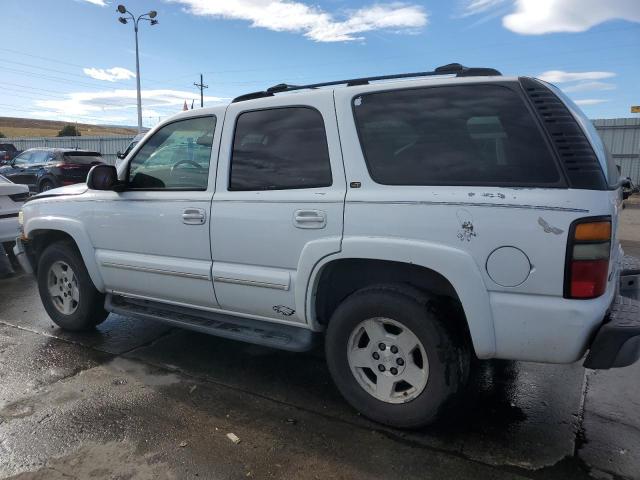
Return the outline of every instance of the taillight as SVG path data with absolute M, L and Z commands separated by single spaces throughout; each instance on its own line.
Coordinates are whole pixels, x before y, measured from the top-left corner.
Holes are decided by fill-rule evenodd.
M 577 220 L 572 224 L 569 233 L 567 252 L 565 278 L 565 298 L 580 299 L 595 298 L 605 293 L 607 285 L 611 244 L 611 221 L 609 217 L 594 217 Z
M 86 166 L 82 164 L 64 163 L 60 163 L 55 166 L 58 167 L 64 170 L 79 169 L 84 167 Z

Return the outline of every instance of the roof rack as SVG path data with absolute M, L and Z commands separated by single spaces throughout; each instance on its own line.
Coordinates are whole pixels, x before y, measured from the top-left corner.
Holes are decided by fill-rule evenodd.
M 501 72 L 493 68 L 479 67 L 468 67 L 464 66 L 459 63 L 453 63 L 438 67 L 433 71 L 367 77 L 335 81 L 304 85 L 292 85 L 283 83 L 270 87 L 263 91 L 259 91 L 246 94 L 237 97 L 232 100 L 232 103 L 272 96 L 276 93 L 286 92 L 305 89 L 315 89 L 321 87 L 340 85 L 352 86 L 369 84 L 372 81 L 376 81 L 430 76 L 445 75 L 456 75 L 457 77 L 478 76 L 501 76 Z

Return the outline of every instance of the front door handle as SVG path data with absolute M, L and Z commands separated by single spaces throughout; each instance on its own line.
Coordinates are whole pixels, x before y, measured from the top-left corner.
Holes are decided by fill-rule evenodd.
M 320 229 L 326 227 L 326 213 L 321 210 L 296 210 L 294 213 L 294 224 L 297 228 L 310 229 Z
M 206 219 L 206 213 L 204 209 L 196 208 L 188 208 L 183 211 L 182 215 L 182 219 L 183 223 L 191 225 L 201 225 L 205 223 Z

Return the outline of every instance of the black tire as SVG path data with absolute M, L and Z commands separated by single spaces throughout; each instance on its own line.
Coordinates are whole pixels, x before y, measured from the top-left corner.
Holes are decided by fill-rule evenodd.
M 84 331 L 93 329 L 107 318 L 108 313 L 104 308 L 104 302 L 105 296 L 96 289 L 90 277 L 80 254 L 75 245 L 67 241 L 59 241 L 48 246 L 43 252 L 38 261 L 37 280 L 40 296 L 45 309 L 53 321 L 61 328 L 71 331 Z M 79 298 L 72 313 L 66 314 L 59 310 L 49 292 L 48 282 L 51 268 L 57 262 L 65 262 L 74 272 L 79 293 Z
M 410 286 L 395 284 L 368 287 L 353 293 L 340 304 L 330 319 L 325 340 L 326 358 L 333 380 L 344 397 L 354 408 L 372 420 L 394 427 L 405 428 L 419 428 L 433 423 L 459 392 L 463 391 L 468 380 L 471 357 L 470 348 L 467 341 L 456 326 L 455 318 L 450 318 L 452 310 L 441 306 L 439 301 Z M 405 403 L 388 403 L 375 397 L 359 384 L 351 370 L 348 359 L 348 345 L 351 334 L 362 321 L 378 317 L 390 318 L 409 329 L 420 341 L 427 355 L 429 372 L 426 386 L 419 395 Z
M 53 182 L 49 180 L 43 180 L 39 185 L 38 192 L 40 193 L 55 188 L 55 186 Z

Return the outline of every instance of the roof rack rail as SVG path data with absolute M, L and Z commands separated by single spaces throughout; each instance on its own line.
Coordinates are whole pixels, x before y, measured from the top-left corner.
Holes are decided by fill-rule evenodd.
M 443 75 L 456 75 L 457 77 L 478 76 L 501 76 L 502 74 L 496 69 L 484 67 L 468 67 L 464 66 L 459 63 L 453 63 L 438 67 L 433 71 L 377 76 L 359 78 L 326 82 L 304 85 L 291 85 L 283 83 L 270 87 L 263 91 L 259 91 L 246 94 L 237 97 L 232 100 L 233 103 L 254 99 L 272 96 L 276 93 L 286 92 L 305 89 L 315 89 L 321 87 L 340 85 L 352 86 L 361 85 L 365 85 L 372 81 L 376 81 L 420 77 Z

